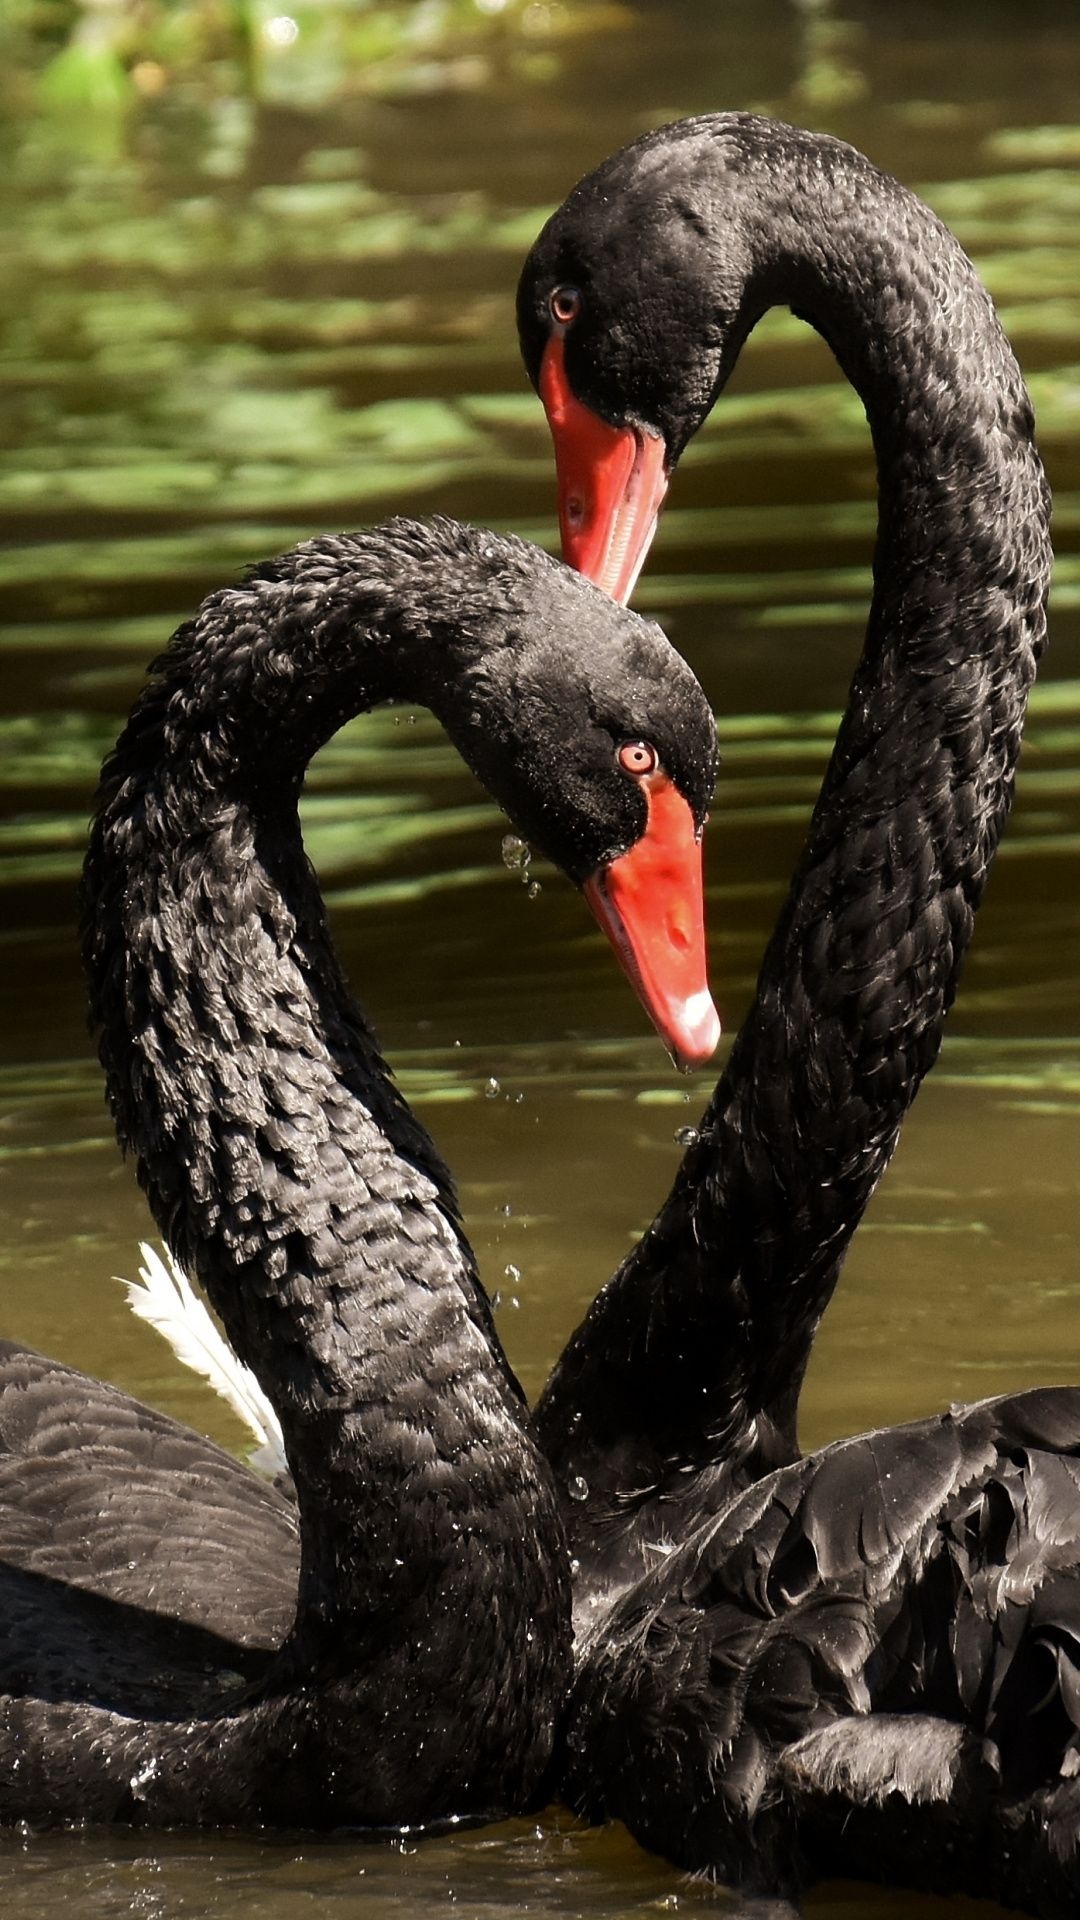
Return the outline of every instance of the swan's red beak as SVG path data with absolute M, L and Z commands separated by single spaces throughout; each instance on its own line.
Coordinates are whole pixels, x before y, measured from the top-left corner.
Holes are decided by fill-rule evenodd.
M 554 332 L 549 339 L 541 364 L 539 389 L 554 441 L 562 553 L 566 562 L 624 605 L 629 600 L 653 537 L 669 479 L 663 440 L 638 428 L 612 428 L 575 397 L 566 378 L 563 335 Z
M 648 825 L 638 841 L 625 853 L 597 871 L 584 886 L 584 894 L 677 1066 L 687 1070 L 706 1063 L 719 1042 L 721 1025 L 707 985 L 703 905 L 702 848 L 689 804 L 662 772 L 643 782 L 648 800 Z

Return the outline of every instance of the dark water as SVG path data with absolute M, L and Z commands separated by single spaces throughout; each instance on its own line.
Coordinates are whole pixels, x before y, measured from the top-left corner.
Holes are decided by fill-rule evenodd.
M 129 1315 L 111 1275 L 134 1272 L 145 1210 L 110 1138 L 84 1028 L 72 897 L 93 778 L 150 654 L 203 593 L 246 563 L 315 531 L 435 508 L 552 539 L 552 490 L 546 428 L 518 367 L 510 308 L 519 259 L 545 213 L 586 166 L 645 126 L 685 111 L 750 106 L 841 133 L 925 194 L 981 264 L 1031 380 L 1058 511 L 1053 647 L 1034 700 L 1018 801 L 942 1057 L 858 1238 L 806 1386 L 806 1442 L 1014 1385 L 1080 1377 L 1076 1258 L 1080 1130 L 1080 136 L 1080 19 L 1074 5 L 543 4 L 288 8 L 178 6 L 126 29 L 118 11 L 13 4 L 0 14 L 0 784 L 0 1002 L 0 1248 L 4 1330 L 131 1388 L 239 1446 L 239 1429 Z M 535 899 L 500 865 L 501 824 L 428 718 L 381 713 L 342 734 L 315 766 L 304 818 L 348 966 L 402 1076 L 461 1178 L 466 1211 L 514 1364 L 535 1392 L 580 1312 L 662 1196 L 709 1083 L 673 1075 L 573 892 L 543 870 Z M 687 456 L 638 602 L 659 616 L 698 670 L 720 714 L 724 764 L 708 852 L 712 975 L 729 1031 L 736 1027 L 824 765 L 866 611 L 874 477 L 864 422 L 820 342 L 789 317 L 772 316 L 749 345 L 730 393 Z M 298 1917 L 310 1910 L 559 1915 L 718 1911 L 716 1899 L 638 1853 L 622 1834 L 585 1834 L 557 1817 L 401 1851 L 328 1842 L 0 1836 L 0 1899 L 17 1915 Z M 813 1915 L 958 1914 L 976 1909 L 844 1888 L 816 1894 Z

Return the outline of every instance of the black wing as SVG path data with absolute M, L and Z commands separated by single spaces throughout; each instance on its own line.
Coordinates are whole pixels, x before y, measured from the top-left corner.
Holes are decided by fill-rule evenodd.
M 1048 1914 L 1078 1911 L 1080 1775 L 1080 1390 L 1029 1392 L 835 1445 L 752 1486 L 624 1596 L 583 1656 L 565 1739 L 564 1772 L 568 1797 L 593 1817 L 621 1816 L 640 1839 L 686 1866 L 790 1892 L 808 1868 L 1014 1897 Z
M 120 1391 L 12 1343 L 0 1341 L 0 1693 L 92 1699 L 121 1711 L 187 1709 L 256 1673 L 292 1625 L 299 1558 L 295 1511 L 288 1499 L 214 1444 Z

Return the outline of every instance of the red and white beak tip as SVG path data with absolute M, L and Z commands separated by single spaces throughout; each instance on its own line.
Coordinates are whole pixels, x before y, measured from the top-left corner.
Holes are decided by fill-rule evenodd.
M 705 1065 L 718 1044 L 722 1027 L 707 985 L 703 903 L 702 850 L 689 803 L 662 772 L 643 782 L 648 806 L 646 828 L 634 845 L 593 874 L 584 887 L 585 898 L 611 943 L 644 1008 L 679 1068 L 686 1070 Z
M 682 1070 L 689 1071 L 706 1065 L 715 1052 L 721 1037 L 721 1021 L 708 988 L 704 987 L 671 1009 L 666 1032 L 658 1026 L 675 1063 Z

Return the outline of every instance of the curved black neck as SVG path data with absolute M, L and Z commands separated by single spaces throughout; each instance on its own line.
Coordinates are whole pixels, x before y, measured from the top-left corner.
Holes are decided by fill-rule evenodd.
M 453 619 L 470 590 L 469 553 L 421 550 L 399 525 L 397 534 L 314 542 L 208 601 L 160 661 L 104 772 L 83 887 L 84 952 L 112 1111 L 166 1241 L 204 1286 L 238 1355 L 255 1371 L 279 1415 L 299 1501 L 302 1556 L 297 1620 L 272 1685 L 382 1671 L 396 1706 L 391 1732 L 403 1744 L 457 1718 L 464 1779 L 472 1763 L 458 1680 L 468 1659 L 505 1660 L 514 1712 L 539 1716 L 559 1691 L 566 1650 L 564 1544 L 547 1473 L 523 1427 L 522 1399 L 498 1342 L 441 1158 L 387 1075 L 370 1029 L 347 991 L 301 840 L 296 806 L 307 757 L 348 716 L 390 695 L 431 700 L 431 681 L 454 677 Z M 490 1791 L 522 1791 L 512 1767 L 533 1765 L 539 1727 L 523 1736 L 511 1713 L 500 1728 L 516 1758 L 505 1763 L 489 1730 L 474 1730 L 491 1757 Z M 463 1801 L 486 1790 L 480 1764 Z
M 721 385 L 738 345 L 767 305 L 790 304 L 822 332 L 865 401 L 879 468 L 879 528 L 867 640 L 804 850 L 762 967 L 755 1001 L 668 1201 L 567 1347 L 536 1415 L 537 1430 L 567 1495 L 564 1509 L 584 1588 L 612 1586 L 636 1573 L 652 1544 L 678 1537 L 714 1482 L 714 1499 L 796 1454 L 796 1402 L 811 1344 L 851 1236 L 894 1147 L 905 1112 L 935 1056 L 990 862 L 1010 803 L 1028 689 L 1044 639 L 1049 556 L 1048 499 L 1023 381 L 987 296 L 958 244 L 921 204 L 846 146 L 772 128 L 762 163 L 760 121 L 690 122 L 685 134 L 699 208 L 710 203 L 709 156 L 714 155 L 718 230 L 703 251 L 743 251 L 747 272 Z

